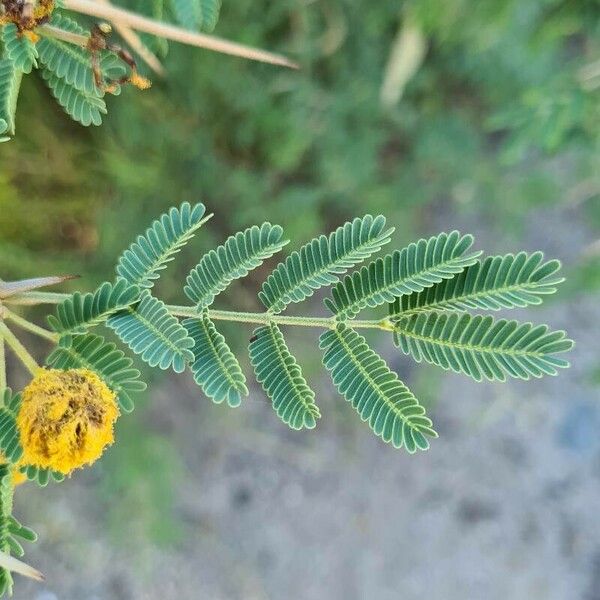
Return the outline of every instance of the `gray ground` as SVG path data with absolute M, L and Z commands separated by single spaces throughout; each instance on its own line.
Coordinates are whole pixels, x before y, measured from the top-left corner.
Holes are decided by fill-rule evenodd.
M 432 414 L 441 436 L 429 452 L 412 457 L 381 444 L 323 380 L 319 399 L 324 416 L 316 432 L 299 434 L 287 431 L 258 399 L 236 412 L 197 401 L 197 389 L 181 379 L 154 387 L 149 415 L 158 430 L 170 436 L 183 460 L 185 476 L 177 491 L 176 509 L 187 535 L 168 550 L 135 546 L 136 532 L 123 524 L 129 543 L 118 546 L 106 529 L 106 517 L 98 505 L 93 470 L 47 490 L 19 489 L 16 513 L 39 531 L 42 540 L 29 551 L 28 559 L 47 573 L 47 582 L 40 586 L 18 580 L 17 600 L 293 599 L 446 600 L 600 600 L 600 411 L 598 389 L 586 385 L 586 374 L 597 364 L 600 312 L 598 297 L 587 295 L 528 313 L 534 320 L 547 320 L 554 328 L 567 328 L 578 344 L 572 356 L 574 367 L 557 378 L 505 386 L 474 383 L 455 375 L 445 376 Z M 557 209 L 545 218 L 532 220 L 525 231 L 526 249 L 542 248 L 570 264 L 591 239 L 576 211 Z M 406 359 L 394 359 L 410 383 L 416 372 L 405 370 Z M 494 250 L 505 251 L 513 246 L 500 240 Z M 177 412 L 168 407 L 177 401 Z

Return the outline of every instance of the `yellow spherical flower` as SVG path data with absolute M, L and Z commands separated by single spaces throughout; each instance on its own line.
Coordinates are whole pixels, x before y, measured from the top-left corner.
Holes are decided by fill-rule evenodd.
M 85 369 L 73 369 L 65 371 L 50 369 L 41 369 L 22 392 L 22 400 L 17 419 L 17 424 L 24 453 L 20 462 L 69 474 L 72 470 L 92 463 L 100 457 L 105 447 L 113 442 L 113 426 L 119 414 L 115 393 L 92 371 Z

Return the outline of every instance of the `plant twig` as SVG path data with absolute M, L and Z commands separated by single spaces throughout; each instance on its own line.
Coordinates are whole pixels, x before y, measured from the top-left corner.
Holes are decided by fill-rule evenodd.
M 182 28 L 155 20 L 111 5 L 100 4 L 91 0 L 64 0 L 65 8 L 87 15 L 107 20 L 115 24 L 123 25 L 160 37 L 189 45 L 203 48 L 230 55 L 295 69 L 299 68 L 297 64 L 281 55 L 229 41 L 218 37 L 186 30 Z
M 71 294 L 65 293 L 39 292 L 28 292 L 26 293 L 17 295 L 3 300 L 4 305 L 8 304 L 24 306 L 32 306 L 44 304 L 58 304 L 71 296 Z
M 58 340 L 58 335 L 31 322 L 21 317 L 20 316 L 4 307 L 3 309 L 5 318 L 10 320 L 23 329 L 28 331 L 51 342 L 56 343 Z
M 35 360 L 3 321 L 0 321 L 0 334 L 14 353 L 21 361 L 25 367 L 29 370 L 32 375 L 34 375 L 39 371 L 39 366 Z
M 263 313 L 229 311 L 209 309 L 208 313 L 210 318 L 214 320 L 220 320 L 234 322 L 265 324 L 273 323 L 283 325 L 324 328 L 327 329 L 334 329 L 337 324 L 335 317 L 312 317 L 292 316 L 262 312 Z M 388 329 L 387 319 L 381 320 L 355 320 L 352 321 L 352 328 Z M 167 307 L 172 314 L 182 317 L 200 317 L 197 307 L 169 305 Z

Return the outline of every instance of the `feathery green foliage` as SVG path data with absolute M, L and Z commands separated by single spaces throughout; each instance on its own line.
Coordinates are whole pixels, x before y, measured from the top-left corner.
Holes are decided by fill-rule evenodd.
M 354 318 L 364 307 L 376 307 L 387 302 L 393 302 L 396 297 L 421 291 L 445 279 L 453 278 L 465 268 L 475 263 L 480 252 L 468 252 L 473 243 L 473 237 L 469 235 L 461 236 L 457 230 L 448 234 L 442 233 L 427 240 L 423 239 L 389 255 L 378 259 L 351 275 L 347 276 L 332 288 L 332 299 L 325 299 L 326 306 L 340 319 Z
M 430 48 L 423 71 L 410 82 L 400 105 L 385 113 L 377 108 L 377 91 L 373 85 L 380 77 L 399 14 L 397 6 L 380 4 L 376 9 L 363 1 L 339 3 L 342 52 L 320 47 L 330 18 L 321 18 L 319 4 L 286 3 L 267 13 L 267 3 L 245 1 L 228 5 L 234 31 L 236 16 L 269 15 L 252 23 L 248 36 L 301 48 L 311 77 L 289 78 L 264 102 L 265 81 L 253 71 L 227 78 L 209 61 L 193 61 L 182 51 L 175 58 L 180 79 L 153 91 L 143 102 L 120 106 L 107 137 L 111 172 L 101 172 L 96 188 L 125 186 L 120 193 L 130 206 L 139 203 L 145 192 L 157 206 L 169 186 L 181 184 L 170 196 L 180 198 L 191 189 L 201 189 L 204 197 L 226 199 L 233 231 L 255 221 L 259 203 L 268 202 L 264 217 L 283 223 L 286 213 L 298 207 L 303 217 L 294 227 L 293 239 L 304 241 L 302 232 L 329 221 L 336 214 L 362 214 L 364 203 L 375 203 L 379 212 L 395 210 L 403 240 L 410 241 L 410 228 L 438 210 L 471 211 L 477 204 L 496 226 L 509 215 L 515 225 L 534 202 L 564 199 L 577 176 L 584 182 L 589 162 L 568 154 L 571 169 L 548 169 L 530 149 L 557 147 L 545 139 L 568 141 L 567 151 L 591 157 L 596 110 L 573 118 L 573 111 L 545 110 L 572 100 L 571 95 L 547 93 L 552 72 L 563 74 L 575 100 L 582 97 L 588 106 L 597 106 L 597 94 L 580 91 L 575 71 L 592 58 L 597 27 L 590 3 L 484 2 L 476 9 L 462 1 L 412 3 Z M 170 115 L 167 137 L 165 127 L 138 128 L 165 105 L 165 93 L 189 99 Z M 510 139 L 520 136 L 517 155 L 524 153 L 528 162 L 514 169 L 503 167 L 500 157 L 516 156 Z M 523 115 L 500 123 L 487 119 L 497 109 L 508 111 L 520 105 Z M 42 144 L 36 120 L 20 113 L 19 130 L 29 128 Z M 382 35 L 365 35 L 361 13 L 369 15 L 368 26 Z M 542 83 L 545 102 L 536 101 L 530 92 Z M 195 145 L 189 143 L 189 124 L 197 124 Z M 91 179 L 82 166 L 77 165 L 82 181 Z M 123 155 L 136 164 L 126 172 Z M 531 128 L 539 129 L 539 136 L 532 140 Z M 467 101 L 457 90 L 469 89 Z M 120 156 L 114 156 L 115 147 L 125 148 Z M 60 136 L 58 144 L 68 144 L 68 137 Z M 492 145 L 488 126 L 495 130 Z M 191 161 L 199 167 L 191 173 Z
M 138 287 L 130 284 L 124 279 L 119 278 L 115 284 L 104 282 L 95 292 L 84 294 L 77 292 L 57 306 L 56 315 L 49 315 L 48 320 L 53 330 L 63 336 L 70 334 L 84 334 L 88 327 L 104 322 L 111 315 L 120 310 L 128 307 L 140 297 L 140 291 Z
M 338 390 L 354 407 L 360 415 L 362 420 L 368 422 L 374 433 L 397 448 L 403 447 L 412 454 L 418 449 L 425 450 L 430 447 L 426 436 L 437 437 L 437 433 L 432 428 L 432 422 L 425 414 L 425 410 L 410 391 L 389 368 L 383 359 L 367 346 L 365 338 L 344 324 L 339 324 L 334 330 L 325 332 L 320 339 L 320 347 L 325 350 L 323 360 L 324 365 L 331 373 L 334 384 Z
M 45 362 L 55 369 L 85 368 L 96 372 L 116 394 L 123 413 L 134 409 L 130 393 L 145 389 L 139 372 L 121 350 L 88 330 L 105 325 L 149 365 L 179 372 L 189 369 L 205 395 L 215 403 L 237 407 L 249 392 L 240 363 L 213 322 L 217 319 L 256 325 L 247 350 L 255 377 L 267 395 L 277 416 L 293 430 L 314 429 L 321 415 L 313 392 L 296 358 L 290 353 L 281 326 L 319 327 L 325 330 L 319 340 L 325 368 L 330 372 L 334 386 L 382 441 L 411 453 L 427 449 L 437 434 L 422 404 L 356 329 L 372 329 L 391 334 L 399 349 L 419 362 L 424 361 L 482 380 L 527 379 L 556 374 L 569 363 L 559 356 L 574 345 L 563 331 L 550 331 L 547 326 L 469 314 L 468 309 L 500 309 L 538 304 L 560 284 L 558 261 L 544 261 L 541 253 L 508 255 L 477 260 L 479 253 L 471 251 L 473 237 L 454 232 L 423 239 L 376 261 L 339 281 L 338 274 L 365 260 L 389 240 L 391 229 L 386 230 L 384 217 L 353 219 L 329 235 L 314 239 L 277 266 L 266 280 L 261 296 L 268 309 L 259 313 L 214 310 L 210 305 L 232 280 L 243 277 L 286 244 L 281 227 L 266 223 L 243 230 L 203 257 L 187 278 L 186 293 L 194 303 L 190 306 L 170 306 L 152 295 L 150 289 L 164 268 L 206 219 L 204 206 L 185 203 L 164 213 L 119 259 L 116 282 L 105 282 L 92 293 L 75 293 L 63 299 L 49 321 L 54 332 L 43 331 L 7 310 L 7 315 L 35 333 L 58 343 Z M 0 465 L 0 496 L 3 478 L 23 455 L 16 425 L 20 398 L 6 388 L 0 408 L 0 450 L 9 464 Z M 328 304 L 335 314 L 329 317 L 292 316 L 279 313 L 290 302 L 303 300 L 320 287 L 333 284 L 333 298 Z M 54 299 L 53 294 L 36 295 L 32 289 L 55 279 L 39 278 L 4 284 L 20 293 L 4 294 L 3 303 Z M 0 549 L 20 555 L 22 548 L 9 536 L 24 531 L 0 501 Z M 18 462 L 19 471 L 42 486 L 65 478 L 58 472 Z M 376 308 L 385 302 L 390 303 L 390 315 L 372 320 L 355 319 L 363 308 Z M 7 326 L 3 324 L 4 341 L 22 355 Z M 10 573 L 0 570 L 0 589 L 10 587 Z M 24 358 L 23 363 L 36 373 L 35 360 Z M 6 502 L 11 499 L 13 483 L 6 484 Z
M 540 251 L 529 255 L 522 252 L 516 255 L 511 254 L 489 257 L 468 267 L 454 278 L 444 280 L 418 293 L 400 296 L 390 306 L 390 316 L 394 317 L 424 310 L 464 310 L 475 309 L 496 310 L 541 304 L 544 296 L 556 292 L 556 286 L 565 279 L 556 275 L 561 263 L 556 260 L 543 262 L 543 255 Z
M 204 255 L 199 263 L 188 276 L 184 290 L 189 299 L 197 304 L 199 309 L 210 306 L 218 294 L 226 289 L 233 280 L 244 277 L 252 270 L 258 267 L 268 258 L 285 246 L 289 241 L 283 239 L 283 232 L 282 227 L 265 222 L 260 227 L 253 226 L 228 238 L 224 244 Z
M 65 344 L 59 346 L 52 351 L 46 360 L 46 365 L 59 369 L 86 368 L 95 371 L 116 394 L 121 409 L 125 412 L 132 412 L 134 405 L 130 393 L 142 391 L 146 388 L 146 384 L 139 379 L 140 371 L 132 367 L 133 361 L 112 343 L 95 334 L 88 333 L 85 335 L 75 336 Z
M 279 417 L 293 429 L 314 428 L 320 415 L 314 394 L 288 348 L 280 326 L 300 325 L 327 329 L 320 342 L 335 385 L 382 439 L 411 452 L 428 447 L 427 437 L 435 433 L 420 404 L 355 330 L 364 327 L 392 333 L 395 344 L 418 361 L 422 360 L 481 379 L 527 378 L 556 373 L 567 362 L 555 356 L 573 345 L 563 332 L 550 332 L 548 328 L 455 311 L 534 305 L 555 291 L 562 278 L 557 275 L 558 261 L 544 261 L 541 253 L 509 255 L 478 260 L 479 252 L 472 251 L 473 237 L 453 231 L 418 241 L 360 268 L 340 281 L 338 275 L 369 257 L 389 241 L 392 230 L 385 227 L 385 218 L 368 216 L 347 222 L 328 236 L 317 237 L 276 266 L 263 285 L 260 297 L 268 308 L 263 314 L 213 310 L 210 305 L 232 280 L 243 276 L 285 245 L 282 228 L 267 223 L 243 230 L 203 257 L 187 278 L 185 290 L 193 306 L 168 306 L 145 289 L 153 285 L 163 269 L 206 219 L 204 206 L 186 203 L 163 214 L 118 260 L 116 283 L 105 282 L 95 292 L 83 295 L 76 293 L 61 303 L 49 323 L 61 337 L 47 364 L 62 368 L 81 366 L 96 370 L 117 393 L 125 411 L 134 408 L 128 392 L 140 389 L 139 374 L 118 349 L 86 331 L 103 323 L 148 364 L 181 372 L 188 368 L 206 396 L 217 402 L 237 407 L 248 391 L 240 364 L 214 324 L 214 318 L 258 324 L 249 344 L 250 363 Z M 303 300 L 320 287 L 333 284 L 333 297 L 327 301 L 334 317 L 298 317 L 279 314 L 289 302 Z M 366 321 L 355 319 L 363 308 L 375 308 L 389 301 L 389 317 Z
M 313 294 L 315 290 L 339 281 L 338 275 L 345 273 L 347 270 L 380 250 L 382 246 L 389 242 L 394 228 L 385 230 L 385 218 L 381 215 L 374 217 L 367 215 L 344 224 L 328 236 L 322 235 L 291 254 L 284 262 L 280 263 L 263 285 L 259 297 L 270 312 L 279 313 L 291 302 L 300 302 Z
M 38 53 L 35 45 L 30 38 L 20 32 L 14 23 L 7 23 L 1 30 L 1 37 L 5 50 L 6 58 L 11 61 L 16 69 L 28 74 L 32 71 L 33 67 L 37 67 L 37 61 Z
M 49 24 L 54 31 L 50 36 L 46 30 L 40 30 L 39 34 L 27 31 L 21 32 L 15 23 L 0 24 L 0 34 L 4 48 L 3 57 L 0 61 L 0 115 L 7 125 L 6 132 L 10 137 L 15 134 L 14 117 L 22 74 L 29 74 L 34 67 L 39 68 L 44 81 L 59 104 L 71 118 L 85 126 L 102 124 L 102 115 L 107 112 L 106 104 L 103 98 L 105 92 L 97 87 L 94 78 L 89 50 L 60 37 L 74 35 L 84 39 L 89 36 L 89 32 L 72 19 L 56 11 L 52 14 Z M 100 72 L 107 81 L 118 80 L 125 72 L 124 64 L 113 52 L 103 51 L 99 55 L 98 63 Z M 110 93 L 117 95 L 120 91 L 120 87 L 115 85 L 110 87 Z M 37 43 L 31 40 L 41 34 L 41 38 Z
M 197 229 L 203 225 L 212 215 L 203 218 L 205 214 L 205 207 L 200 202 L 192 207 L 189 202 L 185 202 L 178 208 L 172 208 L 148 228 L 143 236 L 138 236 L 137 240 L 128 248 L 118 260 L 117 269 L 117 274 L 130 283 L 145 288 L 151 288 L 155 280 L 160 277 L 160 273 L 181 249 L 194 235 Z
M 236 407 L 240 405 L 242 396 L 247 396 L 249 392 L 246 386 L 246 379 L 237 360 L 209 317 L 207 311 L 203 311 L 199 317 L 184 320 L 183 324 L 189 335 L 194 341 L 193 353 L 195 361 L 190 365 L 195 380 L 201 387 L 205 395 L 218 404 L 226 400 L 229 407 Z
M 456 372 L 462 372 L 479 382 L 483 379 L 504 381 L 507 376 L 523 379 L 538 378 L 544 375 L 557 375 L 557 369 L 567 367 L 569 362 L 554 355 L 570 350 L 574 342 L 566 338 L 565 331 L 550 331 L 546 325 L 535 326 L 530 323 L 520 324 L 516 321 L 503 319 L 495 321 L 492 316 L 432 312 L 401 318 L 395 325 L 397 344 L 405 354 L 410 354 L 418 363 L 422 360 Z
M 102 4 L 81 6 L 63 3 L 59 0 L 28 1 L 0 0 L 0 60 L 6 59 L 23 75 L 38 67 L 53 96 L 70 117 L 84 126 L 100 125 L 107 108 L 104 98 L 105 93 L 118 95 L 122 85 L 130 84 L 142 90 L 149 89 L 151 82 L 139 73 L 135 55 L 157 73 L 162 74 L 163 68 L 151 47 L 158 47 L 163 56 L 167 49 L 166 40 L 170 39 L 218 52 L 281 66 L 294 67 L 293 62 L 277 54 L 201 33 L 210 32 L 216 27 L 222 0 L 155 0 L 151 2 L 140 2 L 138 8 L 143 12 L 149 10 L 155 18 L 148 19 L 117 6 Z M 124 34 L 124 41 L 131 45 L 129 51 L 110 41 L 112 26 L 121 31 L 129 31 L 131 35 Z M 98 22 L 90 27 L 67 16 L 73 13 L 93 18 Z M 166 12 L 170 12 L 182 27 L 167 25 L 162 22 Z M 0 72 L 0 89 L 10 84 L 9 75 Z M 15 134 L 10 120 L 0 116 L 6 122 L 10 137 Z M 6 141 L 9 136 L 3 135 L 0 141 Z
M 320 418 L 320 411 L 314 402 L 315 394 L 308 385 L 297 362 L 290 352 L 285 342 L 283 335 L 275 323 L 258 328 L 254 332 L 249 348 L 250 358 L 258 381 L 272 401 L 274 410 L 281 419 L 293 429 L 312 428 L 316 427 L 316 419 Z
M 126 344 L 137 354 L 152 367 L 158 366 L 162 369 L 172 368 L 177 373 L 183 372 L 187 364 L 195 359 L 191 349 L 194 345 L 193 339 L 189 337 L 186 330 L 177 319 L 168 310 L 163 302 L 151 295 L 146 289 L 141 295 L 141 302 L 136 306 L 122 310 L 109 317 L 107 324 L 119 337 Z

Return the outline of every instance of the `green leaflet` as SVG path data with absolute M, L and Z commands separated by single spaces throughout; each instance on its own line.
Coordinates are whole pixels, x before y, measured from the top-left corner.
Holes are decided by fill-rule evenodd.
M 443 280 L 453 278 L 465 268 L 475 263 L 480 252 L 468 252 L 473 242 L 473 237 L 469 235 L 461 236 L 457 230 L 448 234 L 442 233 L 427 240 L 423 239 L 404 248 L 375 261 L 346 277 L 332 288 L 332 298 L 325 299 L 326 306 L 341 320 L 354 318 L 365 307 L 374 307 L 394 301 L 396 296 L 418 292 Z
M 201 309 L 211 305 L 218 294 L 224 290 L 235 279 L 245 277 L 249 272 L 257 267 L 288 243 L 283 237 L 282 227 L 268 223 L 262 223 L 261 227 L 253 226 L 228 238 L 224 244 L 204 255 L 198 265 L 191 271 L 186 280 L 185 293 Z
M 130 307 L 114 314 L 107 319 L 107 324 L 119 337 L 127 345 L 146 362 L 153 367 L 157 366 L 163 369 L 171 368 L 176 372 L 180 373 L 195 359 L 191 349 L 194 345 L 193 339 L 189 337 L 186 330 L 174 316 L 170 314 L 164 303 L 153 296 L 147 290 L 142 293 L 140 303 L 134 308 Z
M 193 352 L 195 359 L 191 367 L 195 380 L 207 396 L 220 405 L 225 399 L 230 407 L 240 406 L 242 397 L 248 395 L 248 390 L 246 386 L 246 379 L 237 360 L 226 343 L 224 337 L 217 331 L 215 326 L 210 319 L 207 312 L 203 311 L 197 319 L 191 318 L 182 322 L 194 342 Z
M 20 33 L 17 27 L 13 22 L 0 27 L 1 36 L 5 51 L 5 55 L 13 64 L 15 68 L 26 74 L 31 73 L 33 67 L 37 67 L 37 59 L 38 55 L 36 46 L 29 37 Z
M 370 349 L 362 336 L 342 323 L 335 328 L 321 335 L 320 346 L 324 351 L 323 364 L 331 373 L 333 382 L 340 393 L 350 402 L 360 415 L 363 421 L 367 421 L 374 433 L 397 448 L 405 448 L 409 453 L 430 448 L 427 437 L 438 437 L 432 426 L 432 422 L 425 414 L 425 410 L 410 391 L 389 368 L 383 359 Z
M 139 380 L 140 371 L 132 367 L 133 361 L 112 343 L 106 341 L 99 335 L 89 334 L 73 337 L 69 344 L 60 345 L 53 350 L 46 360 L 47 365 L 59 369 L 86 368 L 95 371 L 116 394 L 122 412 L 132 412 L 134 405 L 130 393 L 142 391 L 146 388 L 146 384 Z
M 102 323 L 111 315 L 120 310 L 127 308 L 139 298 L 140 294 L 139 287 L 130 285 L 125 279 L 118 279 L 116 283 L 104 282 L 95 292 L 83 294 L 76 292 L 56 307 L 56 316 L 52 315 L 48 317 L 48 321 L 54 331 L 58 332 L 62 336 L 73 334 L 84 334 L 89 327 Z
M 392 318 L 426 310 L 459 310 L 480 309 L 495 310 L 541 304 L 544 296 L 555 293 L 556 286 L 565 280 L 556 274 L 560 267 L 560 262 L 556 260 L 543 262 L 543 255 L 540 251 L 529 255 L 522 251 L 516 255 L 511 254 L 489 257 L 468 267 L 452 279 L 444 280 L 418 293 L 403 295 L 391 304 L 389 313 Z
M 281 332 L 275 323 L 257 328 L 249 345 L 250 358 L 258 381 L 272 401 L 274 409 L 279 417 L 289 426 L 293 429 L 312 428 L 316 427 L 316 419 L 320 418 L 320 412 L 314 401 L 315 394 L 308 385 L 297 362 L 288 349 Z
M 153 223 L 146 231 L 144 235 L 140 235 L 118 260 L 117 269 L 117 274 L 131 284 L 146 288 L 150 288 L 154 285 L 154 281 L 160 277 L 160 273 L 181 249 L 194 235 L 198 228 L 202 226 L 212 215 L 205 217 L 205 207 L 200 202 L 192 207 L 189 202 L 185 202 L 178 208 L 172 208 Z
M 263 284 L 259 297 L 271 313 L 281 312 L 291 302 L 300 302 L 313 294 L 314 290 L 340 281 L 338 276 L 378 251 L 389 242 L 394 229 L 385 229 L 385 218 L 381 215 L 374 217 L 367 215 L 362 218 L 357 218 L 341 226 L 328 236 L 322 235 L 303 246 L 299 251 L 291 253 L 284 262 L 280 263 Z
M 405 354 L 409 354 L 418 362 L 425 361 L 443 368 L 468 375 L 477 381 L 484 379 L 504 381 L 509 376 L 526 380 L 531 378 L 557 374 L 557 369 L 568 367 L 568 362 L 554 355 L 571 349 L 573 341 L 567 339 L 564 331 L 550 331 L 546 325 L 521 324 L 513 320 L 495 320 L 490 316 L 431 312 L 403 318 L 397 321 L 395 328 L 395 342 Z

